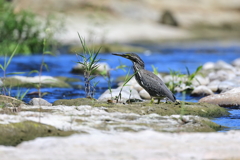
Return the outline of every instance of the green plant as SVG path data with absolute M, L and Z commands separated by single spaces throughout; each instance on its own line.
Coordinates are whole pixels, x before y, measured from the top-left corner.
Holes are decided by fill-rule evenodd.
M 86 97 L 91 98 L 93 98 L 94 94 L 95 88 L 98 82 L 94 83 L 96 84 L 91 84 L 91 82 L 96 76 L 93 75 L 93 74 L 98 68 L 99 67 L 98 62 L 101 60 L 97 58 L 97 57 L 100 51 L 101 47 L 96 51 L 95 52 L 94 48 L 92 49 L 88 48 L 87 46 L 84 38 L 80 36 L 79 32 L 78 35 L 83 49 L 83 53 L 80 53 L 76 54 L 78 59 L 78 63 L 82 65 L 84 72 L 85 89 Z M 78 58 L 79 57 L 81 58 Z
M 18 88 L 18 89 L 17 93 L 15 97 L 20 100 L 24 100 L 23 99 L 26 95 L 28 93 L 29 89 L 27 89 L 27 90 L 23 92 Z
M 49 43 L 48 45 L 47 40 L 45 37 L 43 41 L 42 56 L 41 64 L 38 72 L 38 70 L 33 70 L 30 72 L 29 73 L 29 74 L 34 73 L 38 73 L 39 79 L 39 83 L 35 84 L 35 85 L 38 90 L 38 96 L 41 98 L 42 97 L 46 94 L 48 93 L 43 93 L 41 92 L 42 82 L 41 78 L 43 69 L 45 67 L 46 70 L 49 70 L 48 66 L 45 62 L 45 55 L 54 55 L 53 53 L 49 51 Z M 48 32 L 48 30 L 44 31 L 47 32 Z
M 153 65 L 150 66 L 153 68 L 153 73 L 156 75 L 160 74 L 159 73 L 157 69 L 159 69 Z
M 116 98 L 117 102 L 118 102 L 120 98 L 121 101 L 121 95 L 123 87 L 126 86 L 129 81 L 134 77 L 136 73 L 132 74 L 134 75 L 129 76 L 130 70 L 130 68 L 126 76 L 125 77 L 124 82 L 121 88 L 120 89 L 119 94 Z M 130 94 L 129 98 L 130 100 L 131 92 L 132 92 L 130 89 Z
M 177 87 L 181 86 L 182 83 L 183 85 L 183 80 L 185 76 L 184 74 L 181 74 L 181 72 L 172 70 L 170 68 L 170 74 L 172 78 L 169 82 L 166 83 L 166 84 L 171 91 L 173 92 L 176 90 L 173 90 Z
M 192 74 L 190 74 L 189 70 L 186 66 L 187 74 L 182 74 L 182 73 L 178 71 L 174 71 L 170 69 L 170 74 L 172 78 L 169 82 L 166 83 L 166 84 L 171 91 L 174 92 L 176 87 L 180 87 L 183 83 L 184 84 L 190 89 L 192 89 L 193 88 L 192 83 L 192 82 L 198 73 L 201 71 L 202 67 L 203 66 L 199 66 Z
M 40 22 L 39 18 L 37 18 L 36 14 L 33 13 L 29 11 L 24 10 L 17 12 L 14 11 L 14 8 L 11 3 L 10 3 L 5 0 L 0 0 L 0 44 L 1 52 L 0 54 L 9 54 L 11 50 L 13 50 L 16 45 L 19 44 L 18 50 L 17 53 L 22 53 L 26 54 L 37 53 L 41 52 L 42 46 L 43 48 L 42 42 L 45 37 L 50 36 L 50 33 L 49 35 L 45 35 L 43 34 L 45 29 L 51 27 L 56 29 L 52 29 L 54 30 L 59 30 L 58 25 L 62 26 L 56 23 L 51 16 L 47 17 L 45 22 Z M 55 44 L 57 42 L 52 39 L 51 40 L 51 44 Z
M 4 58 L 4 62 L 3 66 L 1 63 L 0 66 L 1 70 L 2 68 L 3 73 L 3 77 L 1 79 L 3 83 L 1 91 L 1 94 L 6 95 L 8 91 L 8 95 L 10 95 L 10 90 L 9 90 L 4 86 L 4 82 L 6 78 L 7 75 L 12 74 L 19 74 L 19 72 L 11 73 L 6 74 L 8 73 L 6 72 L 8 67 L 10 64 L 12 60 L 12 59 L 14 56 L 18 47 L 17 45 L 9 58 L 8 58 L 6 54 Z
M 112 87 L 111 89 L 112 84 L 112 80 L 110 75 L 110 71 L 113 70 L 122 69 L 123 71 L 127 71 L 125 70 L 126 66 L 127 65 L 122 64 L 120 60 L 120 65 L 115 68 L 114 68 L 110 70 L 107 70 L 105 67 L 105 70 L 100 73 L 103 77 L 108 83 L 108 89 L 111 95 L 111 100 L 113 100 L 114 99 L 112 95 Z
M 9 58 L 8 59 L 6 54 L 4 58 L 4 62 L 3 66 L 1 63 L 0 66 L 1 70 L 2 68 L 3 73 L 3 77 L 1 79 L 3 82 L 2 88 L 1 91 L 1 95 L 7 95 L 11 96 L 11 87 L 7 88 L 4 86 L 4 82 L 5 80 L 7 75 L 20 74 L 25 73 L 23 72 L 17 72 L 7 73 L 6 71 L 12 60 L 12 59 L 14 56 L 18 47 L 18 45 L 17 45 Z M 16 97 L 17 99 L 22 100 L 25 96 L 27 94 L 28 90 L 27 90 L 23 93 L 19 90 L 21 89 L 18 89 Z

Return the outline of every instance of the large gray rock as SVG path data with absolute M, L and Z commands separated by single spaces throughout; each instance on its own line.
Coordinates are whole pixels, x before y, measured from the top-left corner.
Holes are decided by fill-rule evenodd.
M 227 81 L 220 82 L 218 86 L 218 91 L 221 92 L 225 92 L 234 88 L 240 87 L 240 84 L 234 83 L 236 82 L 229 80 L 225 80 Z
M 212 92 L 212 90 L 205 86 L 199 86 L 195 88 L 194 89 L 191 94 L 191 95 L 196 96 L 203 96 L 215 94 Z
M 235 88 L 223 93 L 219 94 L 211 95 L 203 98 L 198 101 L 200 102 L 204 102 L 208 103 L 215 104 L 225 107 L 239 106 L 240 104 L 240 87 L 236 88 Z
M 58 79 L 51 76 L 39 76 L 41 77 L 37 76 L 32 77 L 20 76 L 13 76 L 10 78 L 14 78 L 19 80 L 23 82 L 30 83 L 57 83 L 59 80 Z
M 235 59 L 234 62 L 233 60 L 231 64 L 236 67 L 240 67 L 240 58 Z
M 113 99 L 114 99 L 119 96 L 119 94 L 121 90 L 121 99 L 118 99 L 122 102 L 125 102 L 130 99 L 141 99 L 138 92 L 133 87 L 125 86 L 123 87 L 122 92 L 121 89 L 122 87 L 121 86 L 116 89 L 111 89 L 111 93 L 110 90 L 106 90 L 98 99 L 98 100 L 103 101 L 107 101 Z
M 235 71 L 235 68 L 231 65 L 221 60 L 217 62 L 216 61 L 215 68 L 215 69 L 220 70 L 228 70 Z
M 197 86 L 210 84 L 208 83 L 210 82 L 208 77 L 204 77 L 200 75 L 196 75 L 192 81 L 193 86 Z
M 134 76 L 126 85 L 126 86 L 130 86 L 137 90 L 137 91 L 141 91 L 143 89 L 138 83 L 135 78 Z M 122 86 L 124 82 L 123 82 L 118 85 L 121 86 Z
M 216 72 L 212 72 L 208 74 L 208 77 L 210 81 L 216 80 L 220 80 L 221 81 L 233 79 L 235 76 L 236 78 L 236 74 L 234 72 L 225 70 L 219 70 Z
M 30 100 L 29 104 L 35 106 L 52 106 L 52 104 L 45 100 L 41 98 L 34 98 Z
M 215 66 L 215 63 L 211 62 L 208 62 L 204 64 L 202 68 L 204 70 L 213 70 Z
M 206 86 L 214 92 L 217 92 L 218 90 L 219 84 L 222 83 L 218 80 L 213 80 L 215 81 L 212 81 Z
M 151 99 L 151 97 L 148 92 L 144 89 L 142 89 L 139 93 L 140 97 L 144 99 Z

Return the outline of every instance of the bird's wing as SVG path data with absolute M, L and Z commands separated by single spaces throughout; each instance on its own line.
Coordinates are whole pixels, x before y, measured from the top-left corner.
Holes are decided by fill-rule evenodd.
M 139 71 L 142 76 L 142 80 L 141 85 L 145 90 L 149 92 L 149 94 L 153 96 L 153 95 L 158 96 L 165 96 L 169 98 L 170 100 L 175 101 L 176 98 L 175 97 L 172 92 L 168 89 L 164 82 L 157 76 L 151 72 L 146 70 L 142 70 L 140 71 Z

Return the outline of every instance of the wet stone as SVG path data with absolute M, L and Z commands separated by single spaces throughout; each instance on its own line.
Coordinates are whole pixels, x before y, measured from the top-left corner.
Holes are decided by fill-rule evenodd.
M 203 102 L 207 103 L 216 104 L 223 107 L 227 107 L 240 106 L 240 87 L 236 88 L 230 90 L 223 93 L 212 95 L 205 97 L 199 100 L 199 102 Z
M 24 121 L 22 122 L 7 124 L 0 124 L 1 129 L 0 132 L 0 145 L 15 146 L 21 143 L 21 142 L 34 139 L 38 137 L 55 136 L 68 136 L 77 132 L 71 131 L 62 131 L 52 126 L 42 124 L 37 122 L 28 121 Z
M 31 99 L 29 103 L 30 105 L 41 106 L 52 106 L 52 104 L 41 98 L 35 98 Z

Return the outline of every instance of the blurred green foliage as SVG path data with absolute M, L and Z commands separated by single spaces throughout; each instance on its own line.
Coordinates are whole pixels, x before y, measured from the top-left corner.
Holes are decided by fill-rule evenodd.
M 14 12 L 14 8 L 11 3 L 4 0 L 0 0 L 0 56 L 3 55 L 11 55 L 12 52 L 17 45 L 18 45 L 18 49 L 17 53 L 25 54 L 40 53 L 42 52 L 44 38 L 47 38 L 51 45 L 52 44 L 56 43 L 52 40 L 53 34 L 49 32 L 45 33 L 53 24 L 52 20 L 50 17 L 46 18 L 46 22 L 40 23 L 40 22 L 39 18 L 33 13 L 29 11 L 22 10 L 17 13 Z

